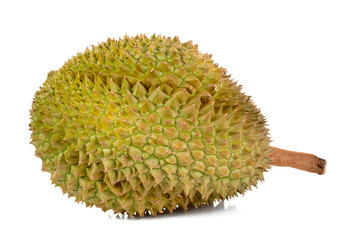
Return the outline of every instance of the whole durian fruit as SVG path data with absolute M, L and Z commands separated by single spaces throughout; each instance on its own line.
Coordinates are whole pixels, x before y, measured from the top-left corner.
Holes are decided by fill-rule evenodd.
M 269 168 L 271 152 L 269 132 L 264 117 L 248 96 L 241 92 L 241 87 L 226 74 L 226 70 L 213 62 L 210 55 L 200 53 L 195 45 L 190 42 L 181 43 L 179 39 L 153 35 L 149 38 L 143 35 L 116 40 L 110 39 L 70 58 L 58 71 L 51 71 L 42 87 L 36 92 L 31 111 L 32 144 L 36 147 L 36 155 L 42 159 L 42 170 L 50 173 L 52 182 L 70 197 L 74 196 L 77 202 L 85 202 L 87 206 L 96 206 L 105 211 L 111 209 L 116 213 L 124 213 L 143 216 L 147 211 L 154 215 L 165 210 L 171 212 L 178 207 L 185 209 L 191 205 L 197 207 L 242 194 L 263 179 L 263 173 Z

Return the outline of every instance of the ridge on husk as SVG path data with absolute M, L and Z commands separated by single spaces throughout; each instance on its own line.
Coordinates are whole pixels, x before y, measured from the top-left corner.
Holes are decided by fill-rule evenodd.
M 149 38 L 143 35 L 116 40 L 111 39 L 87 49 L 68 60 L 58 71 L 51 72 L 41 88 L 36 92 L 31 111 L 32 144 L 36 147 L 36 155 L 42 159 L 42 170 L 50 173 L 52 182 L 70 197 L 74 196 L 77 202 L 85 202 L 87 206 L 96 206 L 105 211 L 111 209 L 116 213 L 124 213 L 143 216 L 147 211 L 154 215 L 165 210 L 171 212 L 179 206 L 185 209 L 190 205 L 197 207 L 242 194 L 263 179 L 263 172 L 269 168 L 267 157 L 270 151 L 268 132 L 264 117 L 247 96 L 241 92 L 241 87 L 226 74 L 226 70 L 213 63 L 211 55 L 199 53 L 197 46 L 189 42 L 181 43 L 178 37 L 173 38 L 153 35 Z

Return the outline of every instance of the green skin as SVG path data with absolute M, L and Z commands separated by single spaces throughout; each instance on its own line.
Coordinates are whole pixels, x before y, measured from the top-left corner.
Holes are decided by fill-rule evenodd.
M 149 38 L 142 35 L 131 38 L 126 36 L 122 39 L 116 40 L 109 39 L 105 42 L 79 53 L 66 62 L 62 68 L 49 74 L 47 80 L 36 94 L 32 105 L 31 116 L 32 143 L 36 148 L 36 155 L 42 159 L 42 170 L 51 173 L 51 181 L 69 196 L 74 196 L 77 202 L 85 202 L 87 206 L 97 206 L 105 211 L 111 209 L 116 213 L 128 213 L 131 217 L 135 214 L 142 216 L 149 210 L 153 216 L 166 210 L 171 212 L 178 207 L 185 209 L 190 205 L 197 207 L 242 194 L 263 179 L 263 172 L 269 168 L 270 141 L 264 118 L 249 98 L 241 92 L 241 87 L 226 74 L 226 70 L 214 64 L 210 55 L 199 53 L 196 45 L 192 45 L 191 42 L 181 43 L 177 37 L 173 39 L 155 35 Z

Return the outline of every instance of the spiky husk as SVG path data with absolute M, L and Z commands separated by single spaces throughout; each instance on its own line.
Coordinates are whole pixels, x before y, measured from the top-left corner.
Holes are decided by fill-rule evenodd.
M 181 43 L 179 39 L 153 35 L 150 39 L 144 35 L 133 37 L 126 37 L 118 40 L 110 39 L 71 58 L 57 71 L 51 72 L 42 87 L 37 91 L 32 105 L 31 116 L 32 143 L 36 148 L 36 155 L 42 159 L 42 170 L 50 173 L 52 182 L 70 196 L 74 196 L 78 202 L 83 201 L 88 206 L 97 206 L 105 211 L 111 209 L 116 213 L 123 213 L 143 215 L 149 211 L 154 215 L 165 210 L 171 212 L 179 206 L 185 209 L 190 205 L 199 206 L 232 197 L 256 185 L 259 180 L 263 180 L 263 173 L 268 167 L 269 142 L 268 131 L 264 118 L 249 98 L 241 92 L 241 87 L 227 75 L 225 70 L 213 63 L 210 55 L 200 53 L 195 45 L 190 42 Z

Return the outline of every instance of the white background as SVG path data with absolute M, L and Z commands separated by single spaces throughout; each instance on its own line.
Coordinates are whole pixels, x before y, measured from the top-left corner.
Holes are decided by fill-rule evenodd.
M 347 173 L 348 123 L 347 105 L 348 101 L 348 1 L 188 1 L 128 1 L 0 1 L 0 62 L 1 70 L 0 99 L 1 194 L 0 201 L 0 239 L 204 239 L 348 239 L 347 227 L 348 223 Z M 60 68 L 68 58 L 92 44 L 104 41 L 109 37 L 123 37 L 125 33 L 131 36 L 139 33 L 173 36 L 178 35 L 182 41 L 192 40 L 199 45 L 199 51 L 213 54 L 214 60 L 244 86 L 243 91 L 249 94 L 267 118 L 274 146 L 294 150 L 313 153 L 328 160 L 327 173 L 322 176 L 292 169 L 275 167 L 265 175 L 265 182 L 244 196 L 219 204 L 216 208 L 210 207 L 139 219 L 121 219 L 95 208 L 87 209 L 81 204 L 77 204 L 51 185 L 49 174 L 41 172 L 41 161 L 34 156 L 34 147 L 30 144 L 29 111 L 34 93 L 44 81 L 48 72 Z

